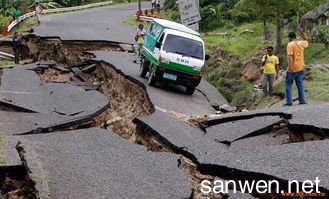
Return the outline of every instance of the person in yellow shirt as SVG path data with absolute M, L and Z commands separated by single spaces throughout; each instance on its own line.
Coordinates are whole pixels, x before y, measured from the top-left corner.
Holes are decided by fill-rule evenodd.
M 301 28 L 298 28 L 298 32 L 299 32 L 303 40 L 300 41 L 296 39 L 296 33 L 293 32 L 289 33 L 288 38 L 289 38 L 289 42 L 287 46 L 287 53 L 288 65 L 286 79 L 285 84 L 286 100 L 286 104 L 284 105 L 290 106 L 293 104 L 292 97 L 292 85 L 295 80 L 298 91 L 298 96 L 299 104 L 307 104 L 305 97 L 304 87 L 303 83 L 304 77 L 304 49 L 308 47 L 309 46 L 308 39 Z
M 137 47 L 136 45 L 138 52 L 138 57 L 140 54 L 140 50 L 143 46 L 144 44 L 144 40 L 146 33 L 145 29 L 144 31 L 144 26 L 143 24 L 139 24 L 136 34 L 135 39 L 136 37 Z
M 264 68 L 264 77 L 262 87 L 265 95 L 272 95 L 273 93 L 273 88 L 274 80 L 278 78 L 279 66 L 279 61 L 278 57 L 273 54 L 273 50 L 274 50 L 272 46 L 271 46 L 267 48 L 267 54 L 263 56 L 262 60 L 262 64 Z

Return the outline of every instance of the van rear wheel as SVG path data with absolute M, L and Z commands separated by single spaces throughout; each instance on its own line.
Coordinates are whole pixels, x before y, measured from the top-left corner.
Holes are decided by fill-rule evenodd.
M 193 87 L 186 87 L 186 94 L 191 95 L 193 95 L 195 91 L 196 88 L 192 86 Z
M 142 58 L 141 59 L 140 65 L 139 72 L 140 77 L 145 78 L 147 73 L 148 61 L 146 61 L 144 57 Z

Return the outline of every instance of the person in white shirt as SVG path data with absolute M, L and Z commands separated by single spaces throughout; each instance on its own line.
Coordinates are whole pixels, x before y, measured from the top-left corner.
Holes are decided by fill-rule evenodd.
M 152 9 L 155 9 L 156 7 L 156 0 L 153 0 L 151 1 L 152 5 Z
M 37 20 L 37 21 L 40 26 L 40 14 L 41 14 L 43 9 L 42 8 L 39 4 L 37 1 L 35 9 L 35 13 Z

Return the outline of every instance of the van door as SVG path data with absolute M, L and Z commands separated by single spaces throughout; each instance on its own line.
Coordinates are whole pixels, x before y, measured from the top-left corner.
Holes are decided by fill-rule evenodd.
M 163 31 L 163 28 L 159 24 L 153 23 L 149 26 L 148 33 L 146 37 L 145 43 L 145 47 L 151 51 L 153 51 L 155 47 L 156 42 Z
M 164 39 L 165 37 L 165 33 L 162 33 L 161 36 L 160 36 L 158 41 L 156 41 L 154 50 L 154 54 L 156 58 L 159 58 L 160 54 L 163 44 Z

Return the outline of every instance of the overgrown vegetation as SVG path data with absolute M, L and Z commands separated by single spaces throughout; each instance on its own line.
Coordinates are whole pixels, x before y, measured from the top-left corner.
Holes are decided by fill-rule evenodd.
M 15 61 L 4 60 L 0 59 L 0 69 L 3 68 L 7 68 L 12 67 L 16 65 L 14 62 Z M 29 59 L 23 59 L 25 60 L 20 60 L 20 62 L 21 64 L 25 63 L 29 63 L 33 60 Z
M 260 84 L 260 79 L 247 81 L 243 70 L 251 64 L 256 65 L 250 69 L 259 70 L 261 57 L 265 54 L 265 48 L 268 46 L 274 46 L 276 50 L 276 54 L 280 57 L 282 70 L 286 68 L 287 63 L 285 55 L 285 47 L 288 42 L 287 36 L 289 32 L 295 31 L 296 27 L 302 25 L 302 16 L 328 0 L 301 1 L 295 0 L 236 0 L 232 1 L 226 0 L 200 0 L 200 13 L 202 17 L 200 24 L 202 34 L 206 45 L 207 51 L 212 57 L 207 63 L 207 71 L 203 76 L 216 87 L 228 100 L 233 105 L 243 108 L 258 108 L 276 104 L 284 98 L 284 82 L 278 82 L 275 86 L 275 95 L 272 97 L 266 97 L 260 92 L 256 92 L 253 88 L 255 84 Z M 329 33 L 328 26 L 319 26 L 314 29 L 312 33 L 308 32 L 313 42 L 305 53 L 305 59 L 306 65 L 313 64 L 324 64 L 329 63 L 328 37 Z M 324 100 L 329 100 L 323 92 L 325 92 L 324 85 L 319 82 L 325 81 L 315 75 L 312 79 L 305 82 L 305 87 L 310 89 L 315 93 L 308 92 L 308 98 L 315 101 Z M 174 11 L 179 13 L 174 0 L 167 0 L 165 3 L 166 8 L 171 10 L 170 17 Z M 319 89 L 311 89 L 312 85 L 316 85 L 320 87 Z
M 4 157 L 2 156 L 4 156 L 3 151 L 3 149 L 2 149 L 4 146 L 4 138 L 1 134 L 0 136 L 0 165 L 5 163 Z M 1 199 L 1 195 L 0 197 Z

